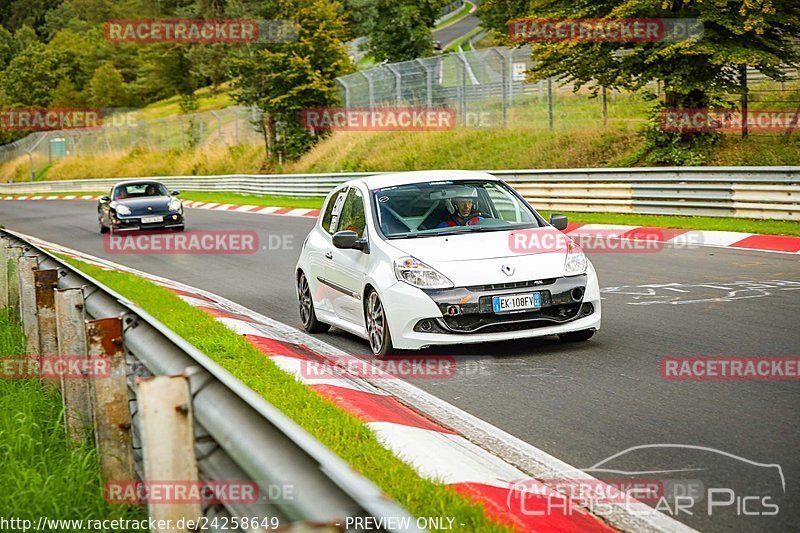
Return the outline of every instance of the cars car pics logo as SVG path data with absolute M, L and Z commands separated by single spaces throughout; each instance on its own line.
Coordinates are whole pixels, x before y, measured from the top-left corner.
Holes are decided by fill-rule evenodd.
M 104 239 L 104 248 L 107 253 L 122 254 L 253 254 L 259 250 L 259 234 L 255 231 L 241 231 L 233 230 L 172 232 L 147 230 L 142 232 L 118 233 L 105 234 Z
M 456 114 L 455 109 L 443 107 L 439 108 L 427 107 L 329 107 L 327 108 L 304 108 L 300 114 L 300 122 L 302 127 L 308 131 L 316 132 L 329 131 L 445 131 L 456 128 Z

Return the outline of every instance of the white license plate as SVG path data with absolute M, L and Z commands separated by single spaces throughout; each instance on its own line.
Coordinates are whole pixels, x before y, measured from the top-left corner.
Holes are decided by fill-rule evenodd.
M 523 310 L 535 310 L 541 308 L 541 293 L 537 292 L 505 296 L 494 296 L 492 301 L 494 313 L 502 313 Z
M 163 220 L 163 216 L 151 216 L 147 217 L 142 217 L 141 219 L 141 223 L 145 224 L 162 222 Z

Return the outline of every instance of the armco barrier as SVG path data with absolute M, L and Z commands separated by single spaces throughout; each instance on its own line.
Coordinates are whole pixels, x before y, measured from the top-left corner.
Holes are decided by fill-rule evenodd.
M 788 220 L 800 220 L 800 167 L 674 167 L 586 169 L 507 170 L 487 171 L 502 178 L 522 193 L 529 202 L 538 209 L 570 211 L 675 215 L 695 215 Z M 246 194 L 308 197 L 323 196 L 341 182 L 376 173 L 331 173 L 321 174 L 187 176 L 154 177 L 173 189 L 192 191 L 222 191 Z M 0 184 L 0 196 L 14 194 L 37 194 L 107 190 L 120 179 L 92 179 L 84 180 Z
M 132 471 L 144 482 L 163 483 L 191 479 L 187 477 L 146 477 L 154 461 L 191 463 L 195 477 L 211 482 L 244 482 L 256 485 L 263 496 L 254 502 L 231 501 L 203 506 L 202 511 L 209 520 L 218 517 L 225 526 L 209 529 L 239 531 L 238 525 L 269 520 L 268 526 L 254 527 L 244 526 L 240 530 L 293 529 L 311 531 L 326 524 L 328 531 L 348 517 L 383 517 L 392 525 L 408 519 L 411 527 L 402 531 L 418 531 L 411 515 L 302 428 L 219 365 L 130 301 L 15 233 L 0 229 L 0 264 L 12 266 L 9 272 L 35 276 L 36 295 L 9 292 L 15 282 L 22 285 L 22 276 L 8 276 L 12 283 L 0 285 L 12 298 L 0 298 L 0 302 L 16 307 L 23 302 L 22 319 L 29 324 L 39 314 L 38 332 L 45 333 L 39 292 L 50 294 L 75 288 L 80 302 L 77 323 L 82 325 L 84 317 L 91 320 L 87 325 L 88 341 L 88 352 L 75 353 L 74 357 L 101 359 L 111 354 L 96 353 L 96 348 L 111 351 L 115 361 L 123 360 L 125 364 L 113 369 L 108 380 L 94 380 L 94 419 L 112 423 L 96 423 L 104 479 L 131 482 Z M 175 427 L 155 435 L 142 429 L 155 400 L 160 401 L 160 414 L 190 413 L 193 424 L 184 433 L 188 446 L 179 453 L 166 442 L 177 432 Z M 145 395 L 145 384 L 154 376 L 181 378 L 188 388 L 185 402 Z M 115 402 L 100 401 L 100 391 L 115 388 Z M 31 354 L 53 357 L 43 341 Z M 108 477 L 124 470 L 113 461 L 125 462 L 128 477 Z M 159 516 L 168 506 L 150 506 L 151 517 Z M 291 492 L 273 498 L 275 488 L 290 487 Z M 110 455 L 102 443 L 117 445 L 118 454 Z M 59 330 L 59 345 L 62 350 L 66 339 Z M 389 524 L 381 531 L 397 530 Z M 75 304 L 64 310 L 75 312 Z

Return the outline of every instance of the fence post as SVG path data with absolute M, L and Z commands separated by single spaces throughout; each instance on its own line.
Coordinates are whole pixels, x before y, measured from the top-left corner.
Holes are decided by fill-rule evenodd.
M 19 277 L 19 261 L 24 250 L 18 246 L 7 246 L 7 274 L 8 304 L 9 308 L 13 309 L 17 317 L 21 319 L 19 290 L 20 286 Z
M 548 116 L 548 127 L 551 132 L 554 128 L 553 107 L 553 97 L 552 76 L 547 79 L 547 94 Z
M 140 420 L 144 475 L 146 481 L 175 482 L 182 484 L 195 484 L 199 482 L 198 468 L 194 448 L 194 433 L 190 391 L 187 378 L 183 376 L 158 376 L 150 378 L 137 380 L 137 404 Z M 173 524 L 182 519 L 197 522 L 202 514 L 201 502 L 191 501 L 170 503 L 162 502 L 149 502 L 148 506 L 149 516 L 154 520 L 170 520 Z
M 131 421 L 125 367 L 125 360 L 122 342 L 122 318 L 113 317 L 86 322 L 86 333 L 89 357 L 100 359 L 92 363 L 105 370 L 103 379 L 92 379 L 95 438 L 101 462 L 101 471 L 103 479 L 106 484 L 111 481 L 131 482 L 135 480 L 135 474 L 131 432 Z
M 38 322 L 36 316 L 35 271 L 37 264 L 37 257 L 27 256 L 21 256 L 18 262 L 19 274 L 19 288 L 20 316 L 22 321 L 24 333 L 27 341 L 26 350 L 26 354 L 30 356 L 39 355 L 39 341 Z
M 71 289 L 56 289 L 55 294 L 56 325 L 58 344 L 58 353 L 59 357 L 83 358 L 88 361 L 86 340 L 83 290 L 78 288 Z M 92 427 L 92 413 L 90 380 L 96 376 L 91 375 L 84 378 L 76 376 L 71 376 L 63 382 L 62 395 L 65 412 L 65 422 L 69 443 L 82 443 L 86 430 Z
M 740 65 L 740 79 L 742 91 L 741 103 L 742 113 L 742 137 L 744 138 L 748 136 L 749 119 L 748 114 L 748 90 L 747 69 L 747 65 L 745 64 Z
M 36 315 L 39 339 L 39 356 L 51 358 L 58 355 L 58 346 L 56 330 L 56 324 L 54 294 L 59 275 L 57 269 L 34 270 L 36 310 Z M 54 380 L 60 390 L 63 390 L 63 375 L 58 380 Z
M 604 128 L 607 124 L 607 89 L 604 85 L 601 92 L 602 114 L 602 124 Z
M 9 275 L 8 268 L 9 248 L 8 250 L 9 240 L 0 236 L 0 308 L 9 308 L 8 279 Z

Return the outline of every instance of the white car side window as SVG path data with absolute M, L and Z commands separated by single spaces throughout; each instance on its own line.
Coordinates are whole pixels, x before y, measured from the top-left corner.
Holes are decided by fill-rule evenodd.
M 339 194 L 336 199 L 334 204 L 330 226 L 330 233 L 332 234 L 336 232 L 337 230 L 339 220 L 344 201 L 347 195 L 348 189 L 343 189 Z

